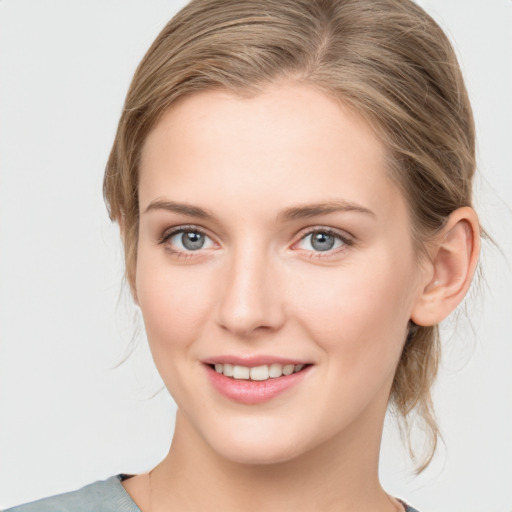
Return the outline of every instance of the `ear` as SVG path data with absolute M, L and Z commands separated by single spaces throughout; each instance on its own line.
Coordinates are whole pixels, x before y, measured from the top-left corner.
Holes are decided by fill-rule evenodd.
M 429 261 L 427 265 L 428 269 L 410 318 L 416 324 L 422 326 L 429 326 L 437 324 L 449 315 L 461 302 L 469 289 L 477 264 L 480 247 L 480 235 L 478 218 L 474 210 L 469 207 L 463 207 L 452 212 L 443 228 L 428 245 Z

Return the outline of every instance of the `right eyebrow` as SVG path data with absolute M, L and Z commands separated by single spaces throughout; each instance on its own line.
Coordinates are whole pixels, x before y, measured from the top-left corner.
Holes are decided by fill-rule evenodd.
M 212 219 L 213 215 L 210 211 L 194 206 L 185 203 L 181 203 L 173 201 L 161 200 L 153 200 L 144 211 L 144 214 L 150 211 L 155 210 L 164 210 L 181 214 L 192 217 L 207 219 Z

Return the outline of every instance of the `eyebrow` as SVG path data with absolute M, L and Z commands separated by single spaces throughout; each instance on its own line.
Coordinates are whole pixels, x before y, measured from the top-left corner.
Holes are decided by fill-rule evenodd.
M 369 209 L 355 203 L 341 200 L 335 201 L 327 201 L 315 203 L 301 204 L 287 208 L 278 213 L 276 220 L 282 222 L 318 216 L 338 212 L 356 212 L 370 215 L 376 217 L 375 213 Z M 192 217 L 204 219 L 213 219 L 214 215 L 208 210 L 188 204 L 164 200 L 156 200 L 151 202 L 145 210 L 144 213 L 154 210 L 165 210 Z
M 370 215 L 376 217 L 375 213 L 369 209 L 355 203 L 341 200 L 334 201 L 327 201 L 315 203 L 298 205 L 286 209 L 280 212 L 277 216 L 277 221 L 287 221 L 306 218 L 338 212 L 356 212 Z
M 165 210 L 192 217 L 201 218 L 213 218 L 213 214 L 209 211 L 201 208 L 184 203 L 180 203 L 172 201 L 162 200 L 156 200 L 151 202 L 145 210 L 144 213 L 154 210 Z

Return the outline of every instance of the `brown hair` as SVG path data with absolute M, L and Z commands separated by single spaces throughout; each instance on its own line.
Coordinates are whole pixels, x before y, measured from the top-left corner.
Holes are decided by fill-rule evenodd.
M 461 206 L 471 206 L 472 180 L 475 168 L 474 127 L 471 109 L 458 62 L 447 37 L 429 15 L 410 0 L 193 0 L 168 23 L 151 46 L 137 69 L 129 89 L 104 178 L 104 193 L 111 218 L 123 224 L 127 280 L 133 288 L 136 265 L 139 211 L 138 198 L 139 160 L 146 137 L 166 110 L 178 99 L 202 90 L 220 88 L 244 95 L 256 94 L 266 84 L 284 78 L 312 85 L 347 104 L 369 121 L 388 150 L 390 173 L 402 190 L 409 206 L 413 228 L 413 237 L 419 249 L 428 237 L 442 227 L 449 214 Z M 440 350 L 437 326 L 423 327 L 411 325 L 397 369 L 389 401 L 408 430 L 410 414 L 414 409 L 423 421 L 429 452 L 418 470 L 425 468 L 433 456 L 439 433 L 433 413 L 430 389 L 437 372 Z

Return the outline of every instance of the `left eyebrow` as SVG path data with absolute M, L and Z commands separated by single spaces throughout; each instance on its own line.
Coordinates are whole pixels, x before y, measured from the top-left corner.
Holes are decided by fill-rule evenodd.
M 278 213 L 276 221 L 281 222 L 312 217 L 337 212 L 356 212 L 365 214 L 376 217 L 375 213 L 369 209 L 355 203 L 341 200 L 306 204 L 302 204 L 287 208 Z

